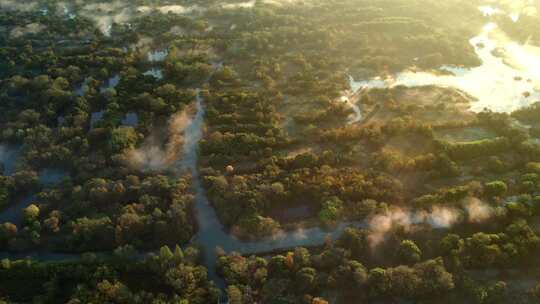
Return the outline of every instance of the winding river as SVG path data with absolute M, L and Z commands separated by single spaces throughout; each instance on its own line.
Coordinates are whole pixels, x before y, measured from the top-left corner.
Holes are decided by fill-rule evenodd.
M 198 159 L 198 146 L 203 134 L 204 107 L 200 92 L 197 92 L 196 106 L 198 111 L 192 121 L 185 131 L 186 137 L 184 145 L 184 156 L 181 162 L 181 167 L 190 171 L 192 175 L 192 183 L 195 193 L 195 207 L 196 217 L 199 227 L 198 232 L 194 239 L 195 243 L 203 248 L 205 264 L 209 271 L 209 276 L 219 287 L 225 287 L 224 282 L 216 273 L 217 247 L 229 253 L 234 251 L 244 254 L 252 254 L 268 252 L 281 249 L 286 249 L 301 246 L 315 246 L 323 244 L 328 239 L 337 239 L 346 228 L 351 226 L 366 227 L 366 223 L 342 223 L 330 231 L 319 228 L 299 229 L 295 231 L 283 232 L 271 238 L 250 242 L 240 240 L 228 233 L 217 217 L 216 211 L 211 205 L 205 193 L 197 167 Z

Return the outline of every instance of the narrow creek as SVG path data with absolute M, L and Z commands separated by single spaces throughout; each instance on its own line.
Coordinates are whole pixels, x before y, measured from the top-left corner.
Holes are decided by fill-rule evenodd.
M 244 254 L 252 254 L 268 252 L 276 250 L 292 248 L 300 246 L 315 246 L 322 245 L 327 239 L 336 240 L 345 229 L 352 226 L 361 227 L 367 227 L 365 222 L 351 223 L 342 223 L 330 230 L 326 230 L 317 227 L 284 232 L 272 237 L 258 241 L 243 241 L 227 233 L 226 229 L 219 220 L 215 210 L 211 205 L 206 195 L 198 169 L 198 151 L 199 143 L 203 135 L 204 109 L 203 100 L 198 90 L 196 102 L 197 112 L 191 123 L 185 131 L 186 135 L 184 147 L 184 156 L 181 162 L 183 168 L 191 171 L 193 188 L 195 192 L 195 212 L 199 230 L 193 241 L 203 249 L 205 265 L 208 269 L 210 278 L 220 287 L 225 287 L 223 280 L 216 274 L 217 248 L 221 248 L 228 253 L 235 251 Z

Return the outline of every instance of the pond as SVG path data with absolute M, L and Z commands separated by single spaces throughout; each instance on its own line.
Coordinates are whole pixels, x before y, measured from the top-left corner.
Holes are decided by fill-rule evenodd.
M 0 162 L 1 164 L 0 169 L 2 169 L 4 175 L 12 175 L 15 171 L 18 158 L 22 150 L 22 146 L 0 145 Z
M 122 120 L 121 123 L 123 126 L 129 126 L 134 127 L 138 125 L 139 119 L 137 113 L 130 112 L 126 114 Z
M 7 208 L 0 212 L 0 224 L 8 222 L 15 224 L 19 228 L 21 227 L 23 220 L 23 210 L 31 204 L 36 201 L 36 195 L 31 195 L 21 199 L 16 203 L 11 205 Z
M 114 89 L 119 83 L 121 78 L 119 74 L 114 75 L 114 76 L 109 78 L 100 88 L 100 92 L 102 93 L 108 90 L 109 89 Z
M 153 68 L 143 73 L 143 75 L 147 76 L 151 76 L 159 80 L 163 79 L 163 74 L 162 69 L 157 68 Z
M 166 50 L 156 50 L 147 53 L 147 57 L 148 61 L 153 62 L 160 62 L 165 60 L 168 54 L 168 51 Z
M 84 96 L 88 90 L 89 89 L 89 85 L 88 84 L 90 80 L 90 77 L 86 77 L 81 85 L 74 91 L 77 96 Z
M 90 121 L 90 125 L 92 129 L 96 123 L 102 119 L 104 115 L 104 111 L 103 110 L 101 111 L 91 113 Z
M 63 170 L 54 168 L 46 168 L 42 170 L 41 170 L 39 174 L 39 180 L 42 185 L 47 186 L 53 186 L 59 184 L 63 181 L 64 178 L 68 176 L 67 172 Z
M 101 85 L 99 89 L 100 93 L 102 93 L 108 90 L 109 89 L 114 89 L 119 83 L 122 77 L 118 74 L 115 75 L 109 78 Z M 86 77 L 80 86 L 74 90 L 74 93 L 78 96 L 84 96 L 89 89 L 89 84 L 91 77 Z

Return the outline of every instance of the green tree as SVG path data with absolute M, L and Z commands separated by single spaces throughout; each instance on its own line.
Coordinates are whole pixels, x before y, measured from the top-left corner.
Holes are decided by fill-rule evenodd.
M 403 240 L 400 244 L 398 251 L 398 255 L 401 262 L 408 264 L 412 264 L 416 263 L 420 261 L 422 256 L 422 253 L 419 247 L 411 240 Z
M 322 222 L 326 223 L 330 223 L 336 221 L 340 215 L 343 209 L 343 203 L 339 198 L 335 197 L 331 199 L 324 202 L 321 209 L 319 213 L 319 218 Z
M 389 288 L 389 283 L 388 278 L 386 274 L 386 270 L 379 268 L 374 268 L 369 271 L 368 279 L 368 283 L 370 288 L 370 294 L 373 296 L 385 295 Z
M 491 197 L 500 196 L 504 194 L 508 189 L 507 185 L 504 182 L 500 181 L 494 181 L 485 184 L 485 188 L 484 190 L 487 196 Z
M 313 268 L 304 267 L 297 272 L 295 276 L 295 284 L 297 288 L 298 291 L 305 293 L 307 293 L 313 290 L 316 286 L 317 277 L 317 273 L 315 269 Z
M 35 220 L 39 217 L 40 211 L 39 207 L 38 206 L 34 204 L 30 204 L 29 206 L 24 209 L 24 212 L 23 210 L 25 220 L 29 222 Z
M 108 143 L 108 149 L 114 153 L 122 152 L 125 149 L 132 148 L 136 144 L 138 137 L 133 127 L 123 126 L 112 130 Z
M 244 303 L 242 297 L 242 292 L 238 287 L 234 285 L 231 285 L 227 287 L 227 293 L 229 301 L 230 304 L 242 304 Z

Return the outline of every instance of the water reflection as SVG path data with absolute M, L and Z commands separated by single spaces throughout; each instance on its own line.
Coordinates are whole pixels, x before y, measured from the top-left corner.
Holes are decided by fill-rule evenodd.
M 76 89 L 75 90 L 75 94 L 78 96 L 84 96 L 88 90 L 89 89 L 89 85 L 90 77 L 86 77 L 81 85 L 81 86 Z
M 19 200 L 16 204 L 11 205 L 0 213 L 0 224 L 8 222 L 15 224 L 20 230 L 23 222 L 23 210 L 31 204 L 36 201 L 36 195 L 31 195 Z
M 90 127 L 93 128 L 97 122 L 101 120 L 102 119 L 104 115 L 104 111 L 103 110 L 101 111 L 91 113 L 90 122 Z
M 22 148 L 21 146 L 0 145 L 0 169 L 2 170 L 2 174 L 7 176 L 12 175 L 15 171 L 18 158 L 20 155 Z
M 495 7 L 488 5 L 483 5 L 485 6 L 480 6 L 479 9 L 485 17 L 490 17 L 496 15 L 504 14 L 504 11 L 496 7 Z
M 64 170 L 52 168 L 47 168 L 40 171 L 39 178 L 40 183 L 45 186 L 49 186 L 56 185 L 62 182 L 63 179 L 68 175 Z
M 129 114 L 128 112 L 122 120 L 121 123 L 123 126 L 129 126 L 134 127 L 138 125 L 138 121 L 139 121 L 137 113 L 130 112 Z
M 58 116 L 57 119 L 57 126 L 60 127 L 64 125 L 65 121 L 66 120 L 64 116 Z
M 346 96 L 341 96 L 340 101 L 350 106 L 354 113 L 348 118 L 348 124 L 353 124 L 361 121 L 363 116 L 360 108 L 354 101 L 350 100 L 350 98 Z
M 477 99 L 471 102 L 471 111 L 478 112 L 486 108 L 498 112 L 511 112 L 540 100 L 540 93 L 538 85 L 540 84 L 540 58 L 527 51 L 526 47 L 515 42 L 499 41 L 494 39 L 493 34 L 498 28 L 495 23 L 488 23 L 478 36 L 473 37 L 470 42 L 474 47 L 476 53 L 483 63 L 479 66 L 472 68 L 463 68 L 451 66 L 444 66 L 440 68 L 440 74 L 425 72 L 405 71 L 387 79 L 377 78 L 366 81 L 353 81 L 351 86 L 354 91 L 364 88 L 381 88 L 401 86 L 411 87 L 432 85 L 455 88 L 463 91 Z M 495 51 L 499 52 L 504 49 L 505 58 L 494 56 Z M 513 61 L 517 64 L 508 64 Z
M 36 195 L 28 195 L 24 197 L 0 212 L 0 224 L 7 222 L 10 222 L 16 225 L 20 228 L 23 222 L 23 210 L 31 204 L 36 202 Z M 44 186 L 53 186 L 61 183 L 64 178 L 69 175 L 65 171 L 58 169 L 47 168 L 40 171 L 39 178 L 40 183 Z
M 100 92 L 102 93 L 108 90 L 109 89 L 113 89 L 119 84 L 120 80 L 120 76 L 121 75 L 117 74 L 115 75 L 107 80 L 107 81 L 104 85 L 100 87 Z
M 163 73 L 161 69 L 157 68 L 153 68 L 143 73 L 143 75 L 147 76 L 151 76 L 159 80 L 163 79 Z
M 23 252 L 18 253 L 10 252 L 0 252 L 0 259 L 20 260 L 21 259 L 31 259 L 37 261 L 52 261 L 59 262 L 72 261 L 76 261 L 81 259 L 81 255 L 77 254 L 67 254 L 51 252 L 46 250 L 41 251 Z
M 148 52 L 147 57 L 149 62 L 159 62 L 164 61 L 168 54 L 168 51 L 166 50 L 156 50 L 154 51 Z

